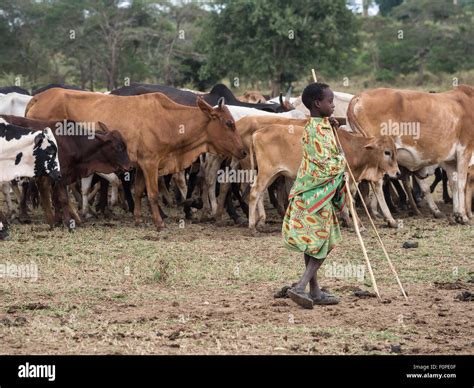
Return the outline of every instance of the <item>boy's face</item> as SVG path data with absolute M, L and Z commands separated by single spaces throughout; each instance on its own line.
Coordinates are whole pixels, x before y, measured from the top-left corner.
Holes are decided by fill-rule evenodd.
M 323 117 L 328 117 L 332 115 L 334 111 L 335 107 L 334 102 L 334 95 L 331 89 L 330 88 L 326 88 L 323 92 L 324 96 L 322 100 L 315 100 L 314 103 L 316 107 L 319 111 Z

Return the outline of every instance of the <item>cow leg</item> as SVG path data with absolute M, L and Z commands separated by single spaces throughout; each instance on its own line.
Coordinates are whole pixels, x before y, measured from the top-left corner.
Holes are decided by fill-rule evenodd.
M 158 183 L 161 189 L 162 190 L 160 190 L 164 200 L 168 206 L 172 207 L 176 207 L 176 203 L 173 200 L 171 195 L 166 184 L 165 180 L 163 176 L 158 177 Z
M 457 208 L 454 207 L 454 200 L 453 204 L 454 216 L 457 223 L 464 224 L 469 224 L 469 220 L 466 213 L 465 203 L 466 187 L 467 180 L 468 174 L 468 163 L 471 157 L 471 155 L 468 156 L 463 154 L 462 152 L 458 152 L 457 157 L 457 170 L 456 179 L 454 179 L 453 192 L 453 199 L 457 193 Z
M 389 179 L 391 182 L 397 193 L 399 201 L 399 208 L 402 210 L 406 210 L 408 206 L 407 201 L 407 195 L 403 189 L 398 179 Z
M 2 182 L 0 185 L 7 204 L 7 216 L 10 217 L 14 214 L 14 210 L 11 195 L 11 186 L 9 182 Z
M 158 167 L 156 163 L 149 163 L 141 166 L 144 178 L 147 191 L 148 200 L 151 208 L 152 213 L 153 221 L 158 231 L 166 226 L 164 223 L 161 216 L 159 206 L 159 188 L 157 183 L 158 181 Z
M 136 170 L 135 181 L 135 197 L 134 210 L 135 224 L 136 226 L 140 225 L 143 221 L 142 220 L 142 197 L 144 193 L 145 189 L 145 179 L 141 168 L 137 166 Z
M 124 195 L 128 206 L 128 210 L 132 213 L 134 213 L 134 210 L 135 206 L 131 189 L 132 185 L 132 171 L 128 172 L 122 173 L 120 177 L 122 184 Z
M 472 210 L 472 203 L 474 199 L 473 196 L 473 185 L 474 184 L 470 183 L 470 179 L 474 179 L 468 177 L 468 180 L 466 186 L 466 199 L 465 197 L 466 205 L 466 214 L 468 218 L 472 219 L 473 215 Z
M 285 176 L 282 176 L 277 179 L 277 211 L 281 218 L 283 219 L 285 215 L 286 209 L 284 205 L 284 200 L 286 196 L 285 180 Z
M 402 180 L 403 186 L 408 197 L 409 203 L 414 213 L 419 216 L 422 215 L 421 211 L 419 210 L 417 205 L 413 196 L 413 191 L 411 185 L 410 179 L 410 175 L 406 175 Z
M 7 217 L 3 214 L 1 210 L 0 211 L 0 241 L 9 239 L 8 226 L 8 222 Z
M 203 196 L 202 194 L 203 202 L 203 208 L 201 216 L 201 219 L 206 219 L 210 215 L 215 215 L 218 207 L 217 203 L 216 194 L 216 184 L 220 167 L 225 158 L 221 156 L 208 154 L 207 153 L 205 162 L 201 164 L 201 169 L 200 173 L 203 178 Z
M 216 220 L 219 221 L 222 219 L 222 216 L 225 203 L 225 200 L 230 187 L 230 183 L 225 182 L 220 184 L 220 188 L 219 195 L 217 199 L 217 207 L 215 217 Z
M 56 212 L 61 211 L 62 213 L 62 221 L 65 226 L 67 226 L 70 231 L 75 228 L 75 223 L 71 221 L 71 216 L 69 211 L 67 189 L 66 185 L 65 185 L 60 182 L 54 183 L 53 194 L 53 202 Z
M 109 184 L 108 180 L 104 179 L 105 178 L 100 177 L 99 188 L 99 201 L 97 205 L 96 206 L 96 212 L 100 213 L 104 216 L 106 216 L 106 213 L 108 205 L 108 194 Z
M 17 204 L 20 204 L 22 199 L 22 194 L 20 189 L 18 185 L 18 181 L 14 180 L 10 182 L 11 184 L 11 186 L 16 198 Z
M 383 188 L 384 197 L 388 207 L 392 212 L 397 212 L 396 208 L 393 203 L 392 198 L 392 192 L 391 187 L 392 189 L 392 184 L 390 179 L 384 179 Z
M 248 204 L 244 199 L 242 195 L 241 196 L 240 187 L 241 185 L 236 183 L 236 184 L 231 185 L 231 189 L 233 194 L 238 201 L 241 209 L 246 216 L 247 218 L 249 214 L 249 212 Z
M 186 198 L 187 192 L 187 188 L 186 181 L 185 172 L 184 170 L 179 172 L 172 175 L 172 179 L 174 183 L 178 189 L 182 199 Z
M 275 209 L 279 208 L 278 207 L 278 202 L 276 194 L 276 190 L 277 182 L 273 182 L 267 189 L 267 190 L 269 197 L 270 202 Z
M 430 186 L 430 192 L 433 193 L 437 186 L 439 182 L 443 180 L 443 175 L 442 171 L 444 171 L 439 167 L 435 169 L 435 178 L 434 180 Z
M 90 191 L 92 183 L 93 175 L 93 174 L 89 176 L 81 179 L 81 188 L 82 204 L 81 213 L 83 217 L 87 219 L 91 217 L 91 215 L 89 211 L 89 205 L 88 192 Z
M 443 200 L 445 204 L 452 203 L 452 198 L 450 198 L 448 188 L 448 179 L 446 171 L 443 168 L 442 170 L 442 176 L 443 194 Z
M 109 181 L 111 185 L 111 195 L 110 206 L 111 208 L 117 204 L 118 202 L 118 195 L 120 182 L 118 178 L 115 174 L 111 174 L 113 177 L 111 181 Z
M 398 224 L 393 217 L 384 199 L 382 185 L 383 187 L 383 179 L 380 179 L 379 181 L 373 184 L 375 196 L 376 196 L 378 203 L 386 221 L 391 228 L 398 228 Z
M 71 191 L 72 189 L 70 185 L 66 187 L 67 201 L 68 210 L 70 214 L 75 221 L 77 225 L 82 225 L 82 219 L 79 214 L 78 210 L 72 201 Z M 71 185 L 75 186 L 75 184 Z
M 422 192 L 429 207 L 431 212 L 435 218 L 440 218 L 444 217 L 444 215 L 439 209 L 435 202 L 433 197 L 430 191 L 430 186 L 427 180 L 426 179 L 421 179 L 415 176 L 415 179 L 419 185 Z
M 366 202 L 369 211 L 372 218 L 383 219 L 383 216 L 379 213 L 378 208 L 378 202 L 375 193 L 369 190 L 369 181 L 362 181 L 359 185 L 359 190 Z M 384 183 L 384 185 L 389 185 L 390 183 L 389 181 Z
M 51 184 L 49 178 L 45 177 L 40 177 L 36 179 L 38 188 L 40 195 L 40 203 L 43 210 L 46 216 L 49 225 L 52 230 L 55 224 L 55 218 L 53 213 L 53 209 L 51 195 Z
M 266 176 L 265 172 L 262 167 L 255 179 L 254 183 L 251 185 L 251 189 L 249 197 L 249 228 L 252 232 L 256 232 L 257 223 L 260 227 L 262 214 L 260 212 L 260 208 L 257 212 L 257 205 L 259 205 L 260 199 L 262 197 L 262 193 L 269 187 L 278 176 L 276 174 L 272 176 Z

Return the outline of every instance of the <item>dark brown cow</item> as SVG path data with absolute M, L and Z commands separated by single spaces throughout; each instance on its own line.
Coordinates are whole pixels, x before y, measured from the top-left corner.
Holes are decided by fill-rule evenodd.
M 47 122 L 14 116 L 4 115 L 0 116 L 9 123 L 33 130 L 41 130 L 46 127 L 50 127 L 53 131 L 58 145 L 58 154 L 62 177 L 61 181 L 53 184 L 53 199 L 56 210 L 62 209 L 62 219 L 70 228 L 75 225 L 71 221 L 71 214 L 77 223 L 81 224 L 81 219 L 69 202 L 67 192 L 67 185 L 71 184 L 81 178 L 85 178 L 95 172 L 110 173 L 119 170 L 129 170 L 132 166 L 127 152 L 127 148 L 120 133 L 116 131 L 109 131 L 104 123 L 98 123 L 93 126 L 100 128 L 92 134 L 68 134 L 59 132 L 60 126 L 78 124 L 73 122 Z M 50 226 L 54 226 L 55 218 L 52 212 L 50 192 L 52 181 L 47 177 L 38 179 L 40 192 L 41 204 L 46 214 Z M 56 211 L 56 222 L 61 215 Z M 22 214 L 26 213 L 26 209 L 22 209 Z

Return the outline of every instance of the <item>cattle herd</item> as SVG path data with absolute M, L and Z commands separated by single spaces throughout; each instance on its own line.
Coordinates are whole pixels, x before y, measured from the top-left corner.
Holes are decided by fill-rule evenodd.
M 186 218 L 221 220 L 225 210 L 236 223 L 243 223 L 247 216 L 250 230 L 256 231 L 265 225 L 264 196 L 267 191 L 271 202 L 281 216 L 285 213 L 289 192 L 302 158 L 301 135 L 309 113 L 299 98 L 281 97 L 271 100 L 251 90 L 238 99 L 225 85 L 219 84 L 206 93 L 158 85 L 132 84 L 106 93 L 90 92 L 63 85 L 49 85 L 31 93 L 19 87 L 0 88 L 0 186 L 7 207 L 0 210 L 0 240 L 8 239 L 12 221 L 29 222 L 29 207 L 41 205 L 50 227 L 63 225 L 72 231 L 96 212 L 108 213 L 117 204 L 133 214 L 137 225 L 142 223 L 142 200 L 145 195 L 157 230 L 165 227 L 166 207 L 181 206 Z M 373 215 L 384 218 L 390 227 L 399 227 L 392 214 L 398 208 L 411 208 L 416 215 L 425 201 L 434 217 L 443 216 L 431 195 L 438 182 L 443 180 L 443 200 L 453 204 L 453 219 L 460 224 L 470 224 L 472 217 L 474 172 L 474 88 L 462 84 L 448 91 L 437 93 L 382 88 L 369 90 L 356 95 L 335 92 L 335 116 L 341 125 L 337 130 L 342 149 Z M 347 213 L 342 215 L 347 225 L 354 221 Z M 240 212 L 236 210 L 235 199 L 239 202 Z M 436 180 L 426 179 L 434 174 Z

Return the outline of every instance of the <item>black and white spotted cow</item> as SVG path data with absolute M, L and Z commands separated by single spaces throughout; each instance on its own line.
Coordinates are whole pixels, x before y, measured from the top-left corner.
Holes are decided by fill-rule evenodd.
M 10 181 L 22 177 L 49 176 L 54 180 L 59 180 L 61 176 L 58 155 L 57 143 L 51 129 L 47 128 L 39 132 L 35 132 L 28 129 L 13 125 L 8 124 L 5 120 L 0 118 L 0 181 Z
M 0 210 L 0 241 L 5 240 L 9 238 L 8 227 L 8 222 L 6 218 L 2 212 Z

